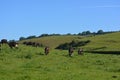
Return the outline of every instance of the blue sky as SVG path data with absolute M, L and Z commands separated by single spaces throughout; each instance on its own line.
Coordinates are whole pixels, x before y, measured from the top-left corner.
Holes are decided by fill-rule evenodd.
M 116 31 L 120 30 L 120 0 L 0 0 L 0 39 L 6 38 L 7 39 L 11 40 L 13 39 L 18 40 L 20 36 L 27 37 L 33 35 L 39 36 L 40 35 L 44 33 L 52 34 L 53 33 L 65 34 L 68 33 L 77 33 L 88 30 L 92 32 L 97 31 L 100 29 L 104 30 L 105 31 Z

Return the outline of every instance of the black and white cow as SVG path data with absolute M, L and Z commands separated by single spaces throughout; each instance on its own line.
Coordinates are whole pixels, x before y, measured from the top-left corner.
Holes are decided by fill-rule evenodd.
M 14 41 L 10 41 L 8 44 L 10 48 L 18 48 L 18 43 Z

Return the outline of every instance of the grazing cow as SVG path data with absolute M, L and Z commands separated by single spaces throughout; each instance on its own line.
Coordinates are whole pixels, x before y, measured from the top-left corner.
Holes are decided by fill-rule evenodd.
M 69 56 L 72 56 L 74 51 L 73 47 L 70 47 L 68 51 L 69 52 Z
M 9 47 L 12 48 L 18 48 L 18 43 L 14 41 L 12 41 L 8 43 Z
M 1 42 L 1 44 L 7 44 L 7 42 L 8 44 L 7 39 L 2 39 Z
M 39 43 L 33 42 L 32 41 L 32 46 L 35 47 L 39 47 L 40 46 Z
M 25 45 L 28 43 L 26 41 L 22 43 Z
M 80 48 L 78 50 L 78 55 L 83 55 L 83 50 L 84 49 Z
M 45 50 L 45 55 L 48 55 L 49 53 L 49 47 L 45 47 L 44 52 Z
M 40 47 L 41 46 L 40 43 L 32 42 L 25 42 L 27 41 L 23 42 L 24 45 L 36 47 Z
M 36 42 L 35 47 L 39 47 L 40 45 L 41 44 L 37 43 Z
M 34 44 L 31 42 L 27 42 L 26 46 L 27 45 L 33 46 L 32 45 Z
M 40 47 L 40 44 L 39 43 L 33 42 L 33 47 Z

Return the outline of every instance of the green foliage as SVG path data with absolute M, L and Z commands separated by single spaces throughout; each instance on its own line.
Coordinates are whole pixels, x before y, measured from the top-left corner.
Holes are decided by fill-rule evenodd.
M 25 40 L 27 38 L 23 37 L 21 37 L 19 38 L 20 42 L 21 40 Z
M 102 30 L 98 30 L 97 34 L 103 34 L 105 32 Z
M 72 42 L 68 43 L 61 44 L 57 47 L 55 48 L 57 49 L 61 49 L 66 50 L 71 46 L 75 48 L 79 47 L 84 46 L 90 42 L 90 40 L 82 41 L 75 41 L 73 40 Z
M 89 31 L 83 31 L 81 34 L 82 35 L 90 35 L 92 33 Z M 80 35 L 80 33 L 78 34 Z
M 37 38 L 34 34 L 33 36 L 29 36 L 25 39 L 30 39 Z
M 98 35 L 111 33 L 120 32 L 120 31 L 111 31 L 103 32 L 103 30 L 98 30 L 97 32 L 83 31 L 82 33 L 74 34 L 69 33 L 65 34 L 55 34 L 57 33 L 49 34 L 45 33 L 40 35 L 41 36 L 32 35 L 34 36 L 28 36 L 27 38 L 23 37 L 21 37 L 19 38 L 20 42 L 22 40 L 32 39 L 37 38 L 47 37 L 52 36 L 76 36 L 74 35 L 79 36 L 87 36 Z

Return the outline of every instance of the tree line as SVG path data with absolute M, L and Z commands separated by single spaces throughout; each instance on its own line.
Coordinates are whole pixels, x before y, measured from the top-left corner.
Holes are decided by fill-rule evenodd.
M 63 35 L 77 35 L 84 36 L 95 35 L 93 36 L 98 35 L 110 33 L 116 32 L 118 31 L 110 31 L 104 32 L 103 30 L 99 30 L 96 32 L 92 32 L 88 30 L 89 31 L 84 31 L 80 33 L 76 34 L 74 34 L 68 33 Z M 21 40 L 19 41 L 28 39 L 39 38 L 49 36 L 62 36 L 62 34 L 41 34 L 40 36 L 32 35 L 33 36 L 24 37 L 20 37 L 19 40 Z

